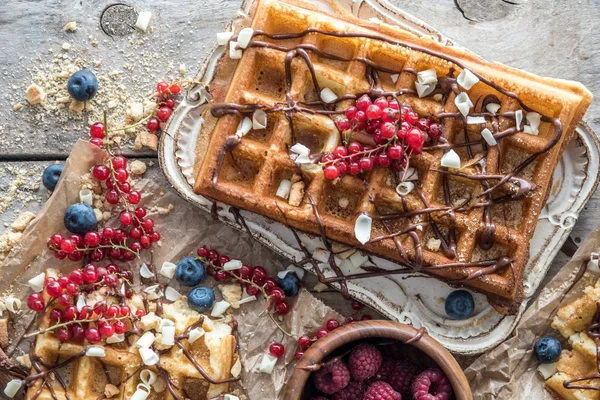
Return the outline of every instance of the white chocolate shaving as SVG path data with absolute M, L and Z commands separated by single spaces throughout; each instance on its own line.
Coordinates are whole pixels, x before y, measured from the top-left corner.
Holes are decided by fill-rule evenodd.
M 149 348 L 155 340 L 155 336 L 152 332 L 148 331 L 147 331 L 135 342 L 135 346 L 141 348 Z
M 461 92 L 460 94 L 456 96 L 454 102 L 457 107 L 463 116 L 467 116 L 468 115 L 470 110 L 473 106 L 473 104 L 470 99 L 466 92 Z
M 536 129 L 534 130 L 531 126 L 527 125 L 526 124 L 523 128 L 523 132 L 528 134 L 537 136 L 539 133 L 540 132 Z
M 159 272 L 162 275 L 170 279 L 174 278 L 174 274 L 176 269 L 176 264 L 169 262 L 164 262 Z
M 235 363 L 231 368 L 230 372 L 233 377 L 238 377 L 241 373 L 242 367 L 241 362 L 239 356 Z
M 226 45 L 233 35 L 233 32 L 220 32 L 216 34 L 217 38 L 217 41 L 218 45 L 222 46 Z
M 248 296 L 243 298 L 238 301 L 238 305 L 242 305 L 248 303 L 249 303 L 256 300 L 257 299 L 255 295 L 251 295 L 253 296 Z
M 138 16 L 135 27 L 139 29 L 144 32 L 147 30 L 152 14 L 150 11 L 141 11 L 138 15 Z
M 211 309 L 211 317 L 218 317 L 222 316 L 225 311 L 231 306 L 229 302 L 225 301 L 219 301 L 214 304 L 212 311 Z
M 521 129 L 521 124 L 523 120 L 523 112 L 522 110 L 518 110 L 516 111 L 515 112 L 515 122 L 517 130 L 518 131 L 522 130 Z
M 404 181 L 417 181 L 419 178 L 417 169 L 413 167 L 408 167 L 405 174 L 405 177 Z
M 496 103 L 488 103 L 486 106 L 486 110 L 492 114 L 495 116 L 501 107 L 501 105 Z
M 483 117 L 477 117 L 467 116 L 467 124 L 484 124 L 486 123 L 486 119 Z
M 497 142 L 492 133 L 488 128 L 486 128 L 482 130 L 481 134 L 483 138 L 489 146 L 496 146 L 497 144 Z
M 600 271 L 598 255 L 597 253 L 592 253 L 590 257 L 590 260 L 587 265 L 587 268 L 590 272 L 595 273 L 599 273 Z
M 558 371 L 555 363 L 550 363 L 548 364 L 540 364 L 537 369 L 538 371 L 542 376 L 544 380 L 548 379 Z
M 321 90 L 320 97 L 322 101 L 326 103 L 330 103 L 334 102 L 338 98 L 336 94 L 330 89 L 329 88 L 325 88 Z
M 145 365 L 150 366 L 156 365 L 157 364 L 159 360 L 159 356 L 152 349 L 145 347 L 143 347 L 139 349 L 139 353 L 141 358 Z
M 193 343 L 204 335 L 205 333 L 204 329 L 200 328 L 196 328 L 192 330 L 191 330 L 188 337 L 188 341 L 189 343 Z
M 479 78 L 469 70 L 467 69 L 463 69 L 457 78 L 457 83 L 461 86 L 466 90 L 468 90 L 472 88 L 478 81 L 479 83 Z
M 396 192 L 401 196 L 405 196 L 411 192 L 414 188 L 414 183 L 410 182 L 402 182 L 398 184 L 396 188 Z
M 395 73 L 397 74 L 394 74 L 390 75 L 390 79 L 391 79 L 393 83 L 396 83 L 399 77 L 399 74 Z
M 137 389 L 131 397 L 130 400 L 145 400 L 149 397 L 151 390 L 150 388 L 142 384 L 141 384 L 137 386 Z
M 541 119 L 541 114 L 540 114 L 536 112 L 528 112 L 526 115 L 526 119 L 529 124 L 533 130 L 537 130 L 539 128 Z
M 79 294 L 78 297 L 76 305 L 77 310 L 80 311 L 81 311 L 86 304 L 85 296 L 83 294 Z
M 106 353 L 104 347 L 102 346 L 88 346 L 86 349 L 86 353 L 85 351 L 86 356 L 95 357 L 105 357 Z
M 223 264 L 223 270 L 228 271 L 237 270 L 241 268 L 242 266 L 242 262 L 239 260 L 231 260 Z
M 5 299 L 6 307 L 10 312 L 14 314 L 18 312 L 20 310 L 21 306 L 21 300 L 17 298 L 12 296 L 9 296 Z
M 174 346 L 175 328 L 174 326 L 164 326 L 162 330 L 162 337 L 161 342 L 163 345 L 170 346 Z
M 247 48 L 248 45 L 253 35 L 253 29 L 248 27 L 241 30 L 237 37 L 238 45 L 243 49 Z
M 225 394 L 223 400 L 239 400 L 241 399 L 237 396 L 229 394 Z
M 262 359 L 259 369 L 260 372 L 270 374 L 272 373 L 275 366 L 277 362 L 277 358 L 270 354 L 265 354 Z
M 418 82 L 415 82 L 415 86 L 419 98 L 422 98 L 429 95 L 430 94 L 435 90 L 435 84 L 422 84 Z
M 284 199 L 288 199 L 290 192 L 292 184 L 292 182 L 291 181 L 287 179 L 283 179 L 280 183 L 276 193 L 276 196 Z
M 229 44 L 229 57 L 232 59 L 241 59 L 243 52 L 242 54 L 242 49 L 238 49 L 238 42 L 234 41 L 230 41 Z
M 451 168 L 459 169 L 460 167 L 460 158 L 458 154 L 452 149 L 451 149 L 442 156 L 441 162 L 441 166 Z
M 242 137 L 246 135 L 252 128 L 252 122 L 249 117 L 244 117 L 240 122 L 237 129 L 236 135 L 240 137 Z
M 140 379 L 144 385 L 150 386 L 154 384 L 156 382 L 157 378 L 157 377 L 156 373 L 151 370 L 147 369 L 145 369 L 141 371 L 139 375 Z
M 177 300 L 182 297 L 182 294 L 180 293 L 175 289 L 169 286 L 165 289 L 165 297 L 168 301 L 172 301 L 173 302 Z
M 39 292 L 43 291 L 46 274 L 44 273 L 40 273 L 34 277 L 29 280 L 28 283 L 33 291 L 35 292 Z
M 369 240 L 371 236 L 372 219 L 368 215 L 362 214 L 357 217 L 355 224 L 354 231 L 356 239 L 362 244 L 366 244 Z
M 256 110 L 253 114 L 252 122 L 252 126 L 254 130 L 261 130 L 266 128 L 267 124 L 267 115 L 265 111 L 263 110 Z
M 141 267 L 139 272 L 141 277 L 146 279 L 155 277 L 154 273 L 153 273 L 145 263 L 143 263 Z
M 82 188 L 79 192 L 79 194 L 80 202 L 92 206 L 93 204 L 93 196 L 91 190 L 87 188 Z
M 435 69 L 429 69 L 427 70 L 421 71 L 417 73 L 417 81 L 418 83 L 426 85 L 431 84 L 435 84 L 438 82 L 437 73 Z
M 159 325 L 156 330 L 158 331 L 156 332 L 162 333 L 164 328 L 167 327 L 174 327 L 175 325 L 174 321 L 171 320 L 167 318 L 162 318 L 160 321 Z
M 22 386 L 24 381 L 16 379 L 12 379 L 14 380 L 9 381 L 6 386 L 4 390 L 4 393 L 7 397 L 12 398 L 15 396 Z
M 106 339 L 106 343 L 109 344 L 124 342 L 125 339 L 125 335 L 123 334 L 116 334 L 116 333 Z

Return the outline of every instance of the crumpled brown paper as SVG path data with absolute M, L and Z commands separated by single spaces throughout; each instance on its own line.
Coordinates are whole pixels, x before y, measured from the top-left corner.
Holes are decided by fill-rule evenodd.
M 285 384 L 293 371 L 297 341 L 281 332 L 270 318 L 264 314 L 265 301 L 257 301 L 242 306 L 240 314 L 235 316 L 240 332 L 239 339 L 240 343 L 239 352 L 244 369 L 242 383 L 247 393 L 249 399 L 273 400 L 284 398 Z M 296 298 L 291 311 L 280 324 L 283 329 L 297 338 L 304 334 L 314 335 L 328 319 L 340 319 L 340 315 L 314 297 L 307 290 L 302 289 Z M 286 350 L 284 357 L 278 361 L 272 374 L 259 373 L 259 368 L 264 354 L 268 351 L 269 345 L 274 342 L 278 342 L 283 344 Z
M 31 291 L 27 281 L 48 268 L 55 268 L 66 272 L 81 266 L 81 262 L 59 261 L 46 247 L 46 241 L 54 233 L 68 234 L 64 227 L 63 218 L 65 209 L 71 204 L 78 202 L 82 176 L 107 156 L 103 151 L 87 142 L 79 141 L 74 147 L 65 165 L 59 184 L 41 211 L 24 232 L 21 242 L 0 266 L 0 295 L 13 294 L 23 301 L 23 309 L 9 325 L 15 328 L 9 333 L 13 339 L 5 352 L 14 359 L 26 349 L 26 342 L 18 345 L 18 339 L 28 327 L 35 315 L 26 308 L 26 299 Z M 273 274 L 278 270 L 285 269 L 289 263 L 252 238 L 248 234 L 234 229 L 215 219 L 209 214 L 191 205 L 169 188 L 160 186 L 150 179 L 143 176 L 133 186 L 143 194 L 141 204 L 151 210 L 154 206 L 166 208 L 173 204 L 173 209 L 169 214 L 153 215 L 156 231 L 161 232 L 161 241 L 152 248 L 152 255 L 144 251 L 142 259 L 127 263 L 134 272 L 138 270 L 142 263 L 151 261 L 160 266 L 165 261 L 177 262 L 183 256 L 194 254 L 197 248 L 203 244 L 251 265 L 261 265 Z M 263 400 L 277 399 L 281 394 L 288 372 L 284 365 L 288 365 L 293 359 L 295 346 L 292 339 L 282 341 L 287 348 L 285 362 L 280 361 L 273 376 L 255 372 L 260 364 L 260 355 L 267 351 L 269 342 L 283 340 L 268 315 L 258 316 L 264 306 L 263 300 L 243 305 L 237 318 L 239 324 L 240 352 L 243 364 L 250 372 L 245 372 L 242 383 L 252 394 L 260 392 L 260 396 L 250 395 L 250 399 L 259 398 Z M 290 312 L 282 324 L 289 331 L 299 336 L 304 332 L 315 332 L 326 319 L 339 316 L 305 290 L 298 297 L 294 312 Z M 1 375 L 0 382 L 10 380 Z M 186 294 L 187 288 L 179 288 L 182 293 Z
M 580 296 L 586 286 L 596 282 L 598 275 L 586 272 L 582 279 L 567 293 L 568 288 L 572 284 L 584 258 L 600 248 L 600 225 L 587 238 L 572 258 L 546 286 L 524 314 L 520 322 L 510 338 L 491 351 L 477 359 L 465 371 L 475 399 L 521 399 L 552 400 L 551 396 L 544 388 L 544 381 L 537 371 L 538 364 L 533 353 L 533 344 L 542 336 L 560 337 L 559 333 L 550 327 L 552 317 L 560 306 Z

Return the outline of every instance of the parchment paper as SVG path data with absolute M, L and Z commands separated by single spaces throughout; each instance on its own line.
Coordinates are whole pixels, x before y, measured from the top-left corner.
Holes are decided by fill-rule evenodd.
M 9 325 L 15 328 L 10 333 L 13 339 L 5 352 L 13 358 L 21 354 L 26 347 L 26 342 L 18 345 L 18 340 L 32 320 L 34 315 L 26 306 L 26 299 L 31 291 L 26 281 L 49 268 L 55 268 L 66 272 L 81 266 L 82 262 L 58 261 L 46 247 L 46 241 L 54 233 L 69 234 L 64 227 L 63 219 L 65 208 L 78 201 L 82 175 L 88 173 L 92 167 L 103 160 L 106 154 L 97 147 L 80 140 L 74 147 L 68 159 L 56 189 L 40 212 L 24 232 L 21 242 L 0 266 L 0 295 L 11 293 L 23 301 L 22 310 Z M 153 215 L 156 230 L 161 233 L 161 241 L 153 248 L 152 255 L 144 252 L 141 260 L 135 260 L 130 263 L 118 262 L 119 265 L 127 265 L 136 272 L 142 263 L 151 261 L 158 267 L 165 261 L 177 262 L 183 256 L 195 254 L 197 247 L 204 244 L 236 259 L 240 259 L 251 265 L 262 265 L 272 274 L 287 267 L 289 263 L 254 240 L 247 234 L 229 227 L 188 203 L 168 188 L 162 187 L 144 176 L 139 179 L 132 175 L 136 181 L 133 187 L 142 193 L 141 204 L 150 209 L 155 206 L 165 208 L 174 207 L 170 213 L 162 215 Z M 240 345 L 239 351 L 244 367 L 250 372 L 244 372 L 242 385 L 248 388 L 252 399 L 270 400 L 280 398 L 295 352 L 295 341 L 291 339 L 283 340 L 286 350 L 285 360 L 280 360 L 273 375 L 257 372 L 262 356 L 272 341 L 282 342 L 282 335 L 267 315 L 260 315 L 264 308 L 264 301 L 258 301 L 241 306 L 234 316 L 238 322 Z M 337 314 L 303 289 L 296 300 L 296 304 L 282 323 L 286 330 L 299 336 L 305 332 L 314 334 L 328 318 L 339 318 Z M 170 283 L 185 295 L 189 289 Z M 211 278 L 202 284 L 217 286 Z M 0 384 L 9 380 L 6 376 L 0 376 Z M 218 289 L 214 291 L 220 300 Z M 113 225 L 110 220 L 107 225 Z
M 473 392 L 474 399 L 521 399 L 552 400 L 551 396 L 544 388 L 544 381 L 537 371 L 538 364 L 533 353 L 533 345 L 541 336 L 553 336 L 565 343 L 558 331 L 551 328 L 551 319 L 560 306 L 582 295 L 583 288 L 597 281 L 599 275 L 586 272 L 582 279 L 567 293 L 566 292 L 580 267 L 583 259 L 600 248 L 600 227 L 598 227 L 587 238 L 573 257 L 546 286 L 525 313 L 511 337 L 494 349 L 473 362 L 465 371 Z

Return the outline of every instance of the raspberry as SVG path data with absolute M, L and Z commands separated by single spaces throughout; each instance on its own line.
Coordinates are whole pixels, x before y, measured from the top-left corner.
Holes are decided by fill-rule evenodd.
M 362 399 L 365 390 L 365 386 L 364 382 L 352 381 L 344 388 L 333 395 L 333 400 L 351 400 Z
M 338 361 L 328 364 L 323 365 L 320 369 L 313 374 L 313 380 L 316 388 L 320 391 L 327 394 L 332 394 L 339 391 L 348 385 L 350 378 L 350 373 L 343 361 L 339 360 Z
M 386 381 L 391 385 L 393 389 L 401 394 L 405 398 L 411 398 L 411 383 L 413 379 L 419 372 L 416 366 L 412 365 L 405 361 L 396 361 L 393 368 Z
M 392 388 L 389 384 L 382 381 L 376 381 L 367 389 L 363 397 L 363 400 L 402 400 L 402 396 Z
M 351 374 L 354 379 L 358 381 L 363 381 L 374 376 L 381 366 L 383 357 L 382 357 L 381 352 L 372 345 L 368 344 L 362 344 L 355 348 L 350 355 L 348 361 Z
M 414 380 L 412 384 L 412 393 L 415 399 L 416 400 L 448 400 L 452 395 L 452 388 L 445 374 L 439 368 L 429 368 L 418 375 Z
M 382 381 L 390 383 L 389 378 L 393 371 L 396 363 L 393 359 L 389 358 L 383 358 L 381 366 L 374 376 L 372 378 L 373 381 Z

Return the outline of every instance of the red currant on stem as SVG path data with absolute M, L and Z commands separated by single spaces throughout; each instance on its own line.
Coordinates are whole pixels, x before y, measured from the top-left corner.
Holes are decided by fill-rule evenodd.
M 326 329 L 322 329 L 318 331 L 316 336 L 318 340 L 319 339 L 327 335 L 330 332 Z
M 82 326 L 75 324 L 69 326 L 74 340 L 79 341 L 83 340 L 85 337 L 85 330 Z
M 141 194 L 137 191 L 131 191 L 128 195 L 128 199 L 129 203 L 134 204 L 134 205 L 139 203 L 141 199 Z
M 162 82 L 158 82 L 156 86 L 157 92 L 160 94 L 167 94 L 169 90 L 169 85 L 167 82 L 161 81 Z
M 174 99 L 170 98 L 167 98 L 165 101 L 165 106 L 171 108 L 171 109 L 174 108 L 175 104 L 175 103 Z
M 54 323 L 60 323 L 63 319 L 63 315 L 62 310 L 58 309 L 59 308 L 55 308 L 51 310 L 49 316 L 50 320 Z
M 125 226 L 130 226 L 133 222 L 133 216 L 131 212 L 127 211 L 122 211 L 119 218 L 121 224 Z
M 90 128 L 90 135 L 92 138 L 103 139 L 105 138 L 105 127 L 103 123 L 101 122 L 95 122 Z
M 76 319 L 78 313 L 77 312 L 77 308 L 74 306 L 69 306 L 67 307 L 66 307 L 63 313 L 64 320 L 67 321 L 72 321 Z
M 101 335 L 98 329 L 94 328 L 88 328 L 85 333 L 85 338 L 91 343 L 96 343 L 100 342 L 101 338 Z
M 172 109 L 166 106 L 165 106 L 163 107 L 162 107 L 158 110 L 157 115 L 158 119 L 163 122 L 167 121 L 170 117 L 172 113 Z
M 275 309 L 278 314 L 283 315 L 287 314 L 289 311 L 289 306 L 285 301 L 281 301 L 275 304 Z
M 366 314 L 362 316 L 361 319 L 363 321 L 371 320 L 373 319 L 371 315 Z
M 156 118 L 150 118 L 148 121 L 147 126 L 148 130 L 152 132 L 157 131 L 160 125 L 160 124 L 159 120 Z
M 180 82 L 174 82 L 170 85 L 169 89 L 170 93 L 174 95 L 176 95 L 180 92 L 181 88 L 181 86 Z
M 97 138 L 92 138 L 91 140 L 90 138 L 90 143 L 97 146 L 98 147 L 103 147 L 104 143 L 103 139 Z
M 119 195 L 117 191 L 115 190 L 110 190 L 106 193 L 105 197 L 108 203 L 114 205 L 118 203 L 119 201 Z
M 63 239 L 61 243 L 60 248 L 64 253 L 69 254 L 73 253 L 76 250 L 77 246 L 75 242 L 71 239 Z
M 84 237 L 83 242 L 87 247 L 97 247 L 100 243 L 101 237 L 99 233 L 94 231 L 91 231 L 86 233 Z
M 295 360 L 299 360 L 303 357 L 304 353 L 305 352 L 299 351 L 298 350 L 295 354 Z
M 277 303 L 282 302 L 285 297 L 285 295 L 284 290 L 278 287 L 274 287 L 271 291 L 270 295 L 274 302 L 275 301 Z
M 118 320 L 113 323 L 114 331 L 117 334 L 121 334 L 125 333 L 127 329 L 127 325 L 122 321 L 120 320 Z
M 79 270 L 74 270 L 70 272 L 69 277 L 70 281 L 78 285 L 82 283 L 84 278 L 83 273 Z
M 57 329 L 54 333 L 55 337 L 61 342 L 67 342 L 71 337 L 71 335 L 69 329 L 65 327 L 62 327 Z
M 326 327 L 328 331 L 331 331 L 336 329 L 340 327 L 340 323 L 338 321 L 334 319 L 331 319 L 327 321 Z
M 207 258 L 209 254 L 209 250 L 208 250 L 207 246 L 203 245 L 203 246 L 197 249 L 197 255 L 202 258 Z
M 146 315 L 145 311 L 142 309 L 138 309 L 135 311 L 135 315 L 139 318 L 144 317 L 142 316 Z
M 128 173 L 126 169 L 120 168 L 121 169 L 116 169 L 114 172 L 114 176 L 117 181 L 121 183 L 125 183 L 126 182 L 128 178 Z
M 118 155 L 114 157 L 113 157 L 111 161 L 111 163 L 114 169 L 121 169 L 125 168 L 127 163 L 127 159 L 123 156 L 122 155 Z
M 58 300 L 59 304 L 65 307 L 67 307 L 71 305 L 71 303 L 72 299 L 70 295 L 66 293 L 63 293 L 58 296 Z
M 46 291 L 49 296 L 54 297 L 58 297 L 62 292 L 62 288 L 59 282 L 55 281 L 51 281 L 46 284 Z
M 351 306 L 353 310 L 359 310 L 363 308 L 365 306 L 361 303 L 356 301 L 353 301 Z
M 311 338 L 306 335 L 302 335 L 298 340 L 298 344 L 302 350 L 306 350 L 307 349 L 312 345 L 312 341 Z
M 285 351 L 285 350 L 284 346 L 280 343 L 272 343 L 269 347 L 270 352 L 274 357 L 278 358 L 284 355 Z
M 39 293 L 32 293 L 28 296 L 27 303 L 28 307 L 32 310 L 36 312 L 41 312 L 44 310 L 45 306 L 42 295 Z

